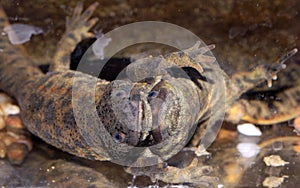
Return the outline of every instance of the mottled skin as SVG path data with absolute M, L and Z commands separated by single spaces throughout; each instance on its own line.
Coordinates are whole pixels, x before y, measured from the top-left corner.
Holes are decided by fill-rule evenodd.
M 54 54 L 52 71 L 45 75 L 37 68 L 31 66 L 30 58 L 24 57 L 18 48 L 10 44 L 7 37 L 1 36 L 1 47 L 2 51 L 0 68 L 1 72 L 1 89 L 15 97 L 22 110 L 22 118 L 23 122 L 30 131 L 55 146 L 71 153 L 93 159 L 103 159 L 102 157 L 95 154 L 76 130 L 76 123 L 74 118 L 71 104 L 72 92 L 70 87 L 74 73 L 73 71 L 63 70 L 60 72 L 55 70 L 59 68 L 53 65 L 64 65 L 69 54 L 71 53 L 72 47 L 65 47 L 69 45 L 74 46 L 87 34 L 87 30 L 92 27 L 96 20 L 87 21 L 95 8 L 97 4 L 93 4 L 85 13 L 81 15 L 82 6 L 78 6 L 74 11 L 73 20 L 67 27 L 67 31 L 59 43 L 63 50 L 59 50 Z M 8 23 L 3 11 L 1 11 L 1 28 Z M 81 28 L 76 30 L 75 27 Z M 22 85 L 17 84 L 22 82 Z M 14 72 L 16 74 L 10 74 Z
M 0 75 L 0 88 L 12 96 L 17 99 L 22 111 L 22 119 L 24 124 L 28 130 L 50 144 L 65 151 L 78 156 L 94 160 L 109 160 L 109 153 L 105 156 L 97 154 L 103 148 L 91 148 L 79 131 L 75 121 L 72 106 L 72 85 L 75 72 L 68 69 L 68 59 L 70 52 L 81 39 L 83 36 L 87 36 L 87 31 L 95 23 L 94 19 L 87 21 L 97 4 L 93 4 L 81 15 L 82 5 L 76 7 L 72 18 L 67 26 L 67 31 L 62 39 L 59 43 L 58 50 L 54 55 L 50 70 L 47 74 L 43 74 L 38 68 L 31 66 L 31 61 L 29 57 L 23 55 L 23 51 L 19 47 L 11 45 L 6 35 L 0 38 L 1 55 Z M 107 128 L 109 132 L 118 131 L 116 125 L 109 125 L 115 121 L 113 114 L 104 114 L 109 113 L 110 95 L 112 92 L 113 83 L 97 79 L 95 100 L 100 117 Z M 89 82 L 95 78 L 86 74 L 81 73 L 77 73 L 77 78 L 84 82 Z M 2 8 L 0 14 L 0 29 L 9 24 Z M 157 87 L 165 87 L 165 92 L 171 91 L 172 87 L 168 88 L 163 82 Z M 175 137 L 173 145 L 177 145 L 176 140 L 186 139 L 183 136 Z M 190 87 L 197 87 L 190 82 L 185 86 L 186 80 L 181 86 Z M 75 97 L 81 100 L 89 96 L 79 93 L 79 96 Z M 136 87 L 146 87 L 147 83 L 137 83 Z M 163 178 L 163 176 L 159 178 L 169 182 L 176 180 L 171 178 Z M 193 181 L 190 179 L 181 179 L 187 182 Z M 180 120 L 175 118 L 173 121 L 185 121 L 184 119 Z M 80 90 L 88 90 L 88 88 L 84 87 Z M 126 140 L 130 144 L 137 144 Z M 90 130 L 95 132 L 91 126 Z M 74 29 L 75 25 L 79 29 Z M 98 149 L 96 153 L 93 149 Z M 174 169 L 169 172 L 174 173 Z M 104 135 L 98 135 L 100 138 Z M 82 107 L 83 112 L 85 107 Z M 167 151 L 167 148 L 162 149 Z M 113 152 L 118 153 L 118 150 Z M 195 95 L 190 97 L 197 97 Z
M 58 44 L 57 50 L 50 65 L 50 71 L 45 75 L 37 68 L 32 66 L 30 58 L 23 54 L 21 47 L 11 45 L 6 35 L 0 37 L 0 89 L 8 93 L 16 99 L 22 110 L 22 120 L 28 130 L 50 144 L 69 153 L 92 160 L 110 160 L 112 155 L 129 152 L 126 147 L 115 148 L 111 151 L 96 145 L 91 145 L 90 141 L 126 143 L 130 146 L 150 146 L 164 142 L 163 138 L 168 138 L 169 142 L 163 147 L 155 150 L 163 160 L 175 154 L 176 149 L 185 145 L 189 132 L 183 128 L 194 122 L 203 122 L 208 118 L 210 106 L 215 102 L 211 96 L 212 90 L 218 87 L 202 78 L 205 72 L 215 60 L 213 57 L 204 54 L 214 48 L 213 46 L 199 47 L 200 43 L 182 52 L 172 53 L 164 58 L 158 59 L 158 64 L 166 60 L 166 66 L 172 68 L 173 64 L 182 67 L 190 67 L 195 69 L 201 77 L 195 76 L 192 82 L 187 78 L 158 77 L 131 83 L 123 81 L 116 81 L 110 82 L 96 78 L 86 74 L 69 70 L 69 55 L 79 41 L 91 35 L 88 30 L 96 23 L 97 19 L 89 19 L 96 7 L 97 2 L 81 13 L 83 9 L 81 3 L 76 7 L 72 17 L 68 20 L 66 32 Z M 230 106 L 239 98 L 241 94 L 261 83 L 271 79 L 283 68 L 284 57 L 271 68 L 260 66 L 252 71 L 233 75 L 231 79 L 223 72 L 214 74 L 222 74 L 227 88 L 225 96 L 226 106 Z M 78 91 L 90 91 L 90 83 L 95 80 L 95 99 L 96 109 L 100 122 L 92 122 L 93 126 L 86 126 L 89 135 L 83 135 L 75 121 L 74 110 L 82 112 L 88 111 L 87 106 L 83 105 L 78 109 L 73 109 L 72 101 L 86 101 L 91 97 L 89 92 L 79 92 L 74 94 L 72 90 L 74 76 L 82 83 Z M 195 160 L 187 169 L 179 169 L 172 167 L 163 167 L 164 171 L 168 171 L 157 178 L 167 182 L 178 182 L 179 176 L 181 182 L 192 182 L 199 183 L 199 176 L 203 175 L 202 168 L 197 167 Z M 133 106 L 132 114 L 125 114 L 122 120 L 127 121 L 138 119 L 140 123 L 141 131 L 133 131 L 129 129 L 116 118 L 112 108 L 114 104 L 124 105 L 124 107 Z M 194 146 L 198 146 L 207 125 L 201 123 L 192 141 Z M 130 100 L 117 98 L 122 94 L 121 90 L 124 85 L 131 88 Z M 0 8 L 0 29 L 9 24 L 3 10 Z M 150 116 L 158 121 L 149 132 L 145 127 Z M 99 134 L 101 122 L 110 135 Z M 154 58 L 146 58 L 139 61 L 145 64 L 155 60 Z M 151 102 L 154 93 L 154 98 L 160 99 L 161 103 Z M 133 63 L 128 69 L 134 71 L 137 65 Z M 87 123 L 89 114 L 83 113 L 83 118 Z M 197 107 L 200 110 L 189 113 L 188 109 L 193 109 Z M 206 176 L 202 181 L 215 181 Z M 159 120 L 158 116 L 163 116 L 165 121 Z M 168 129 L 172 130 L 167 133 L 162 131 Z M 295 54 L 295 50 L 288 55 Z M 142 116 L 136 115 L 138 111 Z M 156 168 L 161 169 L 158 165 Z
M 299 80 L 300 64 L 299 59 L 298 61 L 292 62 L 288 65 L 287 70 L 283 71 L 279 74 L 279 79 L 274 84 L 273 88 L 259 88 L 246 94 L 242 96 L 240 100 L 235 103 L 227 112 L 228 115 L 227 120 L 234 122 L 242 121 L 246 121 L 261 125 L 274 124 L 287 121 L 296 117 L 300 115 L 300 85 Z

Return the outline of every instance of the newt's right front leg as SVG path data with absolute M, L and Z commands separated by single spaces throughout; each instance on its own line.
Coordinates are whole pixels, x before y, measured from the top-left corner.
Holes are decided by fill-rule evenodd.
M 62 38 L 57 45 L 57 49 L 54 55 L 52 63 L 50 66 L 50 71 L 54 71 L 69 70 L 70 68 L 70 55 L 72 51 L 73 51 L 75 47 L 82 39 L 93 36 L 94 35 L 88 31 L 95 25 L 99 18 L 95 18 L 89 19 L 99 4 L 96 2 L 91 5 L 82 13 L 83 7 L 83 3 L 78 3 L 74 10 L 72 17 L 67 17 L 66 24 L 66 30 Z

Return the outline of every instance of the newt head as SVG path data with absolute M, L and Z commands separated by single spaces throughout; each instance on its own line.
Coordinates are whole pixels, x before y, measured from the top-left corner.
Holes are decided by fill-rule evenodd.
M 98 108 L 98 114 L 104 125 L 107 131 L 116 144 L 122 145 L 129 148 L 140 148 L 142 157 L 156 156 L 163 161 L 169 158 L 181 150 L 187 143 L 193 134 L 196 128 L 200 109 L 199 93 L 197 91 L 197 86 L 190 80 L 186 78 L 170 76 L 165 69 L 164 74 L 143 78 L 139 81 L 126 79 L 122 80 L 114 80 L 111 84 L 110 89 L 104 94 L 107 98 L 109 102 L 107 106 L 102 106 Z M 127 67 L 127 69 L 131 69 L 136 68 L 135 64 Z M 143 59 L 145 64 L 149 59 Z M 134 77 L 139 78 L 136 74 Z M 193 103 L 189 103 L 192 99 Z M 110 126 L 113 124 L 117 126 Z

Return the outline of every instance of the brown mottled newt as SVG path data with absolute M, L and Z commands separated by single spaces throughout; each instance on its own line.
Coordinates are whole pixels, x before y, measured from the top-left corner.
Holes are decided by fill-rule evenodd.
M 175 52 L 163 57 L 156 58 L 152 57 L 139 60 L 142 64 L 155 63 L 161 63 L 170 68 L 174 64 L 180 67 L 191 67 L 197 72 L 196 76 L 191 75 L 192 79 L 181 77 L 167 77 L 159 76 L 135 82 L 127 82 L 123 80 L 106 81 L 84 73 L 74 71 L 69 69 L 70 55 L 76 44 L 84 38 L 93 35 L 87 31 L 97 22 L 97 18 L 89 19 L 98 4 L 94 3 L 82 13 L 83 7 L 80 3 L 74 10 L 72 17 L 68 20 L 65 33 L 59 42 L 51 63 L 49 72 L 45 74 L 31 63 L 31 59 L 23 53 L 21 47 L 12 45 L 9 41 L 7 36 L 0 36 L 0 89 L 6 92 L 15 98 L 20 106 L 22 119 L 24 124 L 30 132 L 52 145 L 62 150 L 78 156 L 93 160 L 111 160 L 117 156 L 122 157 L 131 152 L 129 145 L 135 147 L 159 145 L 165 137 L 169 141 L 162 147 L 158 147 L 149 152 L 161 156 L 161 161 L 175 154 L 178 147 L 183 147 L 190 132 L 184 127 L 199 123 L 197 133 L 193 138 L 194 145 L 198 145 L 207 126 L 203 123 L 209 116 L 210 108 L 219 96 L 212 96 L 212 91 L 219 87 L 215 84 L 203 78 L 205 74 L 215 60 L 215 58 L 205 54 L 213 49 L 213 45 L 201 47 L 199 42 L 189 49 L 182 52 Z M 261 83 L 271 79 L 284 67 L 284 61 L 297 51 L 293 50 L 277 62 L 273 67 L 259 66 L 251 72 L 238 73 L 229 78 L 223 71 L 214 73 L 217 76 L 223 75 L 226 92 L 219 95 L 225 95 L 225 105 L 230 106 L 245 92 Z M 157 178 L 167 182 L 184 182 L 215 181 L 205 176 L 200 180 L 204 167 L 199 168 L 195 160 L 191 165 L 184 169 L 180 169 L 172 167 L 162 167 L 166 173 L 161 174 Z M 89 101 L 89 92 L 74 92 L 73 84 L 74 78 L 80 81 L 77 91 L 89 91 L 91 82 L 95 84 L 95 93 L 94 100 L 97 119 L 90 118 L 91 114 L 83 113 L 90 110 L 84 103 L 76 109 L 74 109 L 73 101 Z M 84 126 L 85 130 L 83 133 L 76 122 L 75 112 L 82 112 L 82 121 L 94 126 Z M 0 30 L 9 24 L 3 9 L 0 7 Z M 134 120 L 138 120 L 139 131 L 128 128 L 124 122 L 130 122 Z M 120 143 L 114 148 L 104 148 L 102 143 L 110 143 Z M 134 70 L 139 65 L 134 63 L 127 69 Z M 123 119 L 117 118 L 115 113 L 123 113 Z M 102 134 L 102 127 L 110 134 Z M 127 88 L 131 88 L 130 93 L 126 93 Z M 149 124 L 151 118 L 155 124 Z M 190 109 L 198 109 L 191 113 Z M 153 154 L 145 153 L 146 157 Z M 99 144 L 94 142 L 99 140 Z

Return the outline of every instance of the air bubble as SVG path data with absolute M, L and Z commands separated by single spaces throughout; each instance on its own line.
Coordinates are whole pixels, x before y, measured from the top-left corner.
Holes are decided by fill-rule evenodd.
M 274 142 L 272 146 L 272 147 L 274 151 L 279 151 L 283 149 L 283 143 L 281 142 Z
M 286 64 L 282 64 L 282 69 L 286 69 L 287 65 L 286 67 Z

